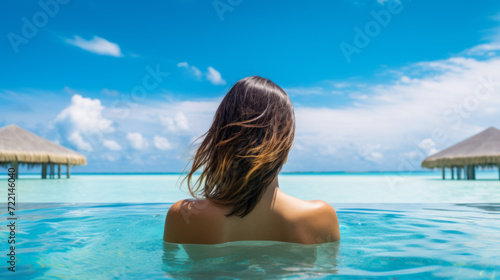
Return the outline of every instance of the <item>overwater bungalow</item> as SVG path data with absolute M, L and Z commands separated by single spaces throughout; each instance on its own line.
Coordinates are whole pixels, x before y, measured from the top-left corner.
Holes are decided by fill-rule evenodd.
M 18 165 L 23 164 L 28 165 L 29 168 L 37 166 L 41 166 L 42 169 L 41 174 L 42 179 L 46 179 L 49 172 L 49 178 L 55 178 L 55 168 L 57 165 L 58 171 L 58 178 L 61 178 L 61 166 L 65 164 L 67 177 L 70 178 L 70 166 L 75 165 L 86 165 L 86 158 L 81 154 L 45 139 L 15 125 L 9 125 L 0 129 L 0 166 L 6 167 L 10 166 L 15 168 L 16 172 L 16 177 L 18 177 Z
M 455 179 L 456 172 L 456 179 L 476 180 L 476 169 L 479 167 L 486 168 L 488 167 L 499 168 L 499 179 L 500 177 L 500 130 L 493 127 L 487 129 L 448 148 L 426 158 L 422 163 L 422 167 L 433 169 L 438 168 L 442 168 L 442 179 L 446 179 L 445 172 L 446 167 L 451 169 L 451 179 Z

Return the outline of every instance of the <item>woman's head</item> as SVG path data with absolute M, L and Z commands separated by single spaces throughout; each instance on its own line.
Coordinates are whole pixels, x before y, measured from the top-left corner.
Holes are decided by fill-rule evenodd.
M 268 79 L 256 76 L 251 76 L 238 81 L 227 94 L 217 109 L 212 125 L 206 133 L 194 156 L 191 170 L 186 177 L 190 193 L 194 196 L 199 194 L 217 204 L 232 206 L 232 212 L 228 214 L 243 217 L 253 209 L 268 185 L 273 181 L 280 171 L 293 144 L 295 128 L 295 120 L 293 108 L 290 100 L 285 91 Z M 199 178 L 194 183 L 192 177 L 194 172 L 202 168 L 203 170 Z

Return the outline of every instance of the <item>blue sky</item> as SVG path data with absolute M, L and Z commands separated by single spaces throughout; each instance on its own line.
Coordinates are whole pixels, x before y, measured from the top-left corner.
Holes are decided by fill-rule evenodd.
M 491 126 L 500 127 L 500 87 L 493 81 L 498 80 L 500 40 L 500 2 L 496 1 L 321 1 L 249 1 L 242 0 L 198 1 L 159 1 L 123 2 L 43 0 L 39 2 L 2 1 L 0 6 L 0 96 L 0 126 L 14 123 L 39 135 L 76 150 L 87 156 L 89 165 L 76 169 L 82 172 L 173 172 L 182 170 L 189 155 L 186 151 L 191 141 L 206 131 L 220 99 L 237 80 L 250 75 L 260 75 L 271 79 L 287 91 L 295 107 L 297 118 L 297 140 L 284 171 L 350 171 L 418 169 L 421 158 Z

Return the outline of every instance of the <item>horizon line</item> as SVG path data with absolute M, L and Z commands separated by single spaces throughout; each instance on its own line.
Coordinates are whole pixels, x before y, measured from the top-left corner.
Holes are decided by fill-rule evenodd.
M 349 174 L 372 173 L 421 173 L 442 172 L 438 170 L 426 170 L 404 171 L 393 171 L 389 170 L 387 171 L 298 171 L 280 172 L 279 174 L 309 174 L 313 173 L 314 174 L 324 174 L 328 173 L 345 174 Z M 89 174 L 93 174 L 97 175 L 102 174 L 122 174 L 124 175 L 128 174 L 163 175 L 181 175 L 185 173 L 181 172 L 72 172 L 72 175 L 76 175 L 80 174 L 82 175 Z M 41 172 L 23 172 L 23 174 L 32 175 L 37 175 Z M 201 172 L 197 172 L 193 174 L 201 174 Z

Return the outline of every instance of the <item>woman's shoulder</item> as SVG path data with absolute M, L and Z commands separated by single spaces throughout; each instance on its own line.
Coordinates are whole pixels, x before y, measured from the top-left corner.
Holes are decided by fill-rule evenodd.
M 308 201 L 310 202 L 312 206 L 311 207 L 313 211 L 331 218 L 331 217 L 335 216 L 336 218 L 336 212 L 333 206 L 330 204 L 322 200 L 311 200 L 313 201 Z
M 336 211 L 332 205 L 322 200 L 301 200 L 301 211 L 304 215 L 300 215 L 301 219 L 311 222 L 317 221 L 321 221 L 325 220 L 328 221 L 337 219 Z
M 316 239 L 317 243 L 334 242 L 340 240 L 340 236 L 339 225 L 337 214 L 333 206 L 325 201 L 319 200 L 310 201 L 313 205 L 310 215 L 312 215 L 310 220 L 308 224 L 311 229 L 315 230 L 317 234 Z
M 215 212 L 220 211 L 220 208 L 216 207 L 207 199 L 186 199 L 175 202 L 168 211 L 167 218 L 170 217 L 175 220 L 180 220 L 186 224 L 190 224 L 191 220 L 199 218 L 203 218 L 204 221 L 209 216 L 214 216 Z
M 204 237 L 209 238 L 212 230 L 218 228 L 217 226 L 220 221 L 220 215 L 217 214 L 218 209 L 206 199 L 199 200 L 195 199 L 183 199 L 171 205 L 168 211 L 165 223 L 165 229 L 164 240 L 168 242 L 185 243 L 191 243 L 190 240 L 197 240 L 198 243 L 204 243 L 203 240 L 198 240 L 200 232 L 204 232 Z
M 301 200 L 299 208 L 295 215 L 296 215 L 294 221 L 300 229 L 299 233 L 300 242 L 313 244 L 318 243 L 334 242 L 340 240 L 340 234 L 337 213 L 332 205 L 322 200 L 310 200 L 312 201 Z
M 332 205 L 322 200 L 305 200 L 294 197 L 284 193 L 287 204 L 293 206 L 292 208 L 299 212 L 305 215 L 298 215 L 305 219 L 310 220 L 310 216 L 316 216 L 320 215 L 328 218 L 332 218 L 336 217 L 336 212 Z

